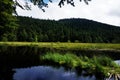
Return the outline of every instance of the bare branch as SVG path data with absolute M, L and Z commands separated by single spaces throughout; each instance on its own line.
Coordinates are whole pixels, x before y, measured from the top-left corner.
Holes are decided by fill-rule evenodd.
M 44 13 L 45 11 L 45 9 L 43 9 L 44 7 L 48 8 L 48 3 L 43 2 L 46 0 L 30 0 L 30 2 L 31 2 L 35 5 L 37 5 Z M 60 3 L 59 1 L 58 6 L 60 6 L 60 8 L 65 5 L 65 2 L 68 4 L 72 5 L 74 8 L 75 4 L 74 1 L 76 0 L 60 0 Z M 31 10 L 31 6 L 28 5 L 28 3 L 25 4 L 23 8 L 22 4 L 21 6 L 17 0 L 15 0 L 15 4 L 23 9 L 27 10 Z M 80 2 L 84 1 L 84 3 L 88 5 L 90 3 L 88 2 L 92 0 L 79 0 Z M 49 0 L 49 2 L 52 2 L 52 0 Z

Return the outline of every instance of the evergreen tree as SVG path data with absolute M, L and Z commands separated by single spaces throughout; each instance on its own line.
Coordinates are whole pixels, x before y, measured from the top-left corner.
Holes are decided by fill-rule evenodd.
M 12 14 L 13 12 L 13 1 L 11 0 L 0 0 L 0 40 L 1 40 L 5 41 L 3 40 L 7 41 L 7 40 L 11 41 L 15 41 L 16 40 L 16 36 L 15 33 L 17 28 L 17 24 L 15 23 L 16 19 Z
M 79 42 L 96 43 L 120 43 L 120 27 L 109 25 L 93 21 L 84 19 L 65 19 L 57 21 L 51 20 L 42 20 L 36 19 L 25 17 L 18 17 L 18 23 L 19 25 L 17 35 L 18 35 L 17 39 L 20 41 L 30 41 L 47 42 Z

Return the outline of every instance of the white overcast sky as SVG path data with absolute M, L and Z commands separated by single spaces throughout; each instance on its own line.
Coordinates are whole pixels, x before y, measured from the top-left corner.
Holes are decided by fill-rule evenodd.
M 30 5 L 32 6 L 32 10 L 31 11 L 23 10 L 19 8 L 17 8 L 17 11 L 19 15 L 28 16 L 35 18 L 44 19 L 52 19 L 56 20 L 66 18 L 83 18 L 92 20 L 101 22 L 113 25 L 120 26 L 120 0 L 91 0 L 93 1 L 89 2 L 89 5 L 87 5 L 83 2 L 79 2 L 79 0 L 74 0 L 75 2 L 75 7 L 73 7 L 70 5 L 66 5 L 61 8 L 58 5 L 59 0 L 54 1 L 53 3 L 49 3 L 49 8 L 45 8 L 46 12 L 42 12 L 42 10 L 41 10 L 36 6 Z M 24 4 L 23 0 L 19 0 L 21 4 Z

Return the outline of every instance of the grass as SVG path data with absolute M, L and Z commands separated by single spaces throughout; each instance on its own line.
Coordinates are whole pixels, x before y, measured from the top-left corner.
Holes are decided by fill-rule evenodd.
M 88 50 L 120 50 L 120 44 L 105 43 L 74 43 L 60 42 L 0 42 L 1 47 L 2 45 L 15 46 L 33 46 L 44 47 L 48 48 L 63 49 L 76 49 L 85 50 L 83 49 Z
M 85 56 L 83 57 L 79 57 L 73 54 L 68 54 L 70 53 L 65 54 L 53 53 L 48 53 L 40 57 L 41 61 L 42 62 L 44 62 L 42 63 L 46 65 L 59 66 L 57 65 L 62 66 L 68 69 L 77 69 L 75 70 L 79 72 L 77 73 L 82 72 L 78 70 L 83 70 L 87 72 L 87 74 L 93 74 L 100 77 L 101 76 L 105 76 L 105 77 L 109 76 L 108 73 L 114 73 L 118 72 L 116 73 L 120 74 L 120 67 L 114 62 L 113 61 L 113 60 L 107 57 L 103 56 L 94 56 L 93 58 L 89 58 Z

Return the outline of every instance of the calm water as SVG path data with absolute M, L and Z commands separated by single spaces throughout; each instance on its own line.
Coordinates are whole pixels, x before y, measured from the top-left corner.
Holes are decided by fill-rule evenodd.
M 95 76 L 86 76 L 80 75 L 82 76 L 76 76 L 78 75 L 74 72 L 76 71 L 64 71 L 66 70 L 62 67 L 60 68 L 55 68 L 48 66 L 49 67 L 45 66 L 36 66 L 38 67 L 25 68 L 17 69 L 13 69 L 17 72 L 13 75 L 13 79 L 16 80 L 96 80 Z
M 75 71 L 76 70 L 67 71 L 62 67 L 58 68 L 54 68 L 50 66 L 34 66 L 36 67 L 25 68 L 13 69 L 15 72 L 13 76 L 13 80 L 99 80 L 97 79 L 96 79 L 94 75 L 90 76 L 84 76 L 85 72 L 83 71 L 80 76 L 77 75 Z M 120 60 L 116 60 L 115 62 L 120 65 Z M 112 77 L 110 80 L 114 80 Z

